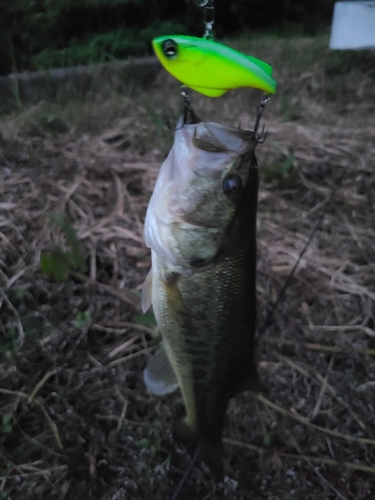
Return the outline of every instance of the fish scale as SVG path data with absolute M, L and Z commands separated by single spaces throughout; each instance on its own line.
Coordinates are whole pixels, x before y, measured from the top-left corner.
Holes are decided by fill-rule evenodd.
M 255 291 L 250 289 L 248 283 L 254 282 L 254 268 L 244 272 L 254 258 L 249 248 L 227 257 L 213 269 L 194 274 L 190 278 L 176 281 L 175 286 L 181 296 L 185 309 L 185 314 L 181 314 L 179 325 L 174 319 L 170 302 L 175 302 L 174 293 L 171 293 L 162 278 L 154 280 L 154 312 L 164 340 L 171 352 L 172 365 L 179 380 L 187 413 L 186 423 L 190 429 L 206 442 L 215 444 L 220 441 L 225 413 L 229 399 L 237 393 L 246 382 L 246 378 L 253 375 L 254 359 L 253 335 L 255 322 Z M 249 387 L 256 388 L 257 377 Z M 215 462 L 208 457 L 208 463 Z M 164 265 L 159 262 L 157 268 Z M 198 360 L 204 360 L 203 366 Z

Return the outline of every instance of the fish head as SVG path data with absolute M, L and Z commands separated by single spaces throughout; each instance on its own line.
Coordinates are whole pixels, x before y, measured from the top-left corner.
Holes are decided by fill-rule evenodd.
M 175 132 L 175 141 L 168 157 L 162 166 L 147 212 L 145 224 L 145 241 L 158 255 L 162 256 L 172 270 L 186 275 L 204 269 L 213 264 L 224 251 L 229 239 L 233 242 L 233 238 L 228 238 L 228 234 L 234 230 L 238 216 L 239 207 L 243 208 L 243 200 L 247 195 L 247 187 L 252 177 L 249 172 L 256 167 L 254 152 L 256 143 L 251 133 L 208 122 L 189 125 L 185 125 Z

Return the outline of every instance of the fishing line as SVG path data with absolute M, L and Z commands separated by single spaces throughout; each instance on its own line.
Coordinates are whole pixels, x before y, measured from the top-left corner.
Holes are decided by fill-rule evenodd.
M 186 124 L 198 123 L 201 121 L 194 113 L 191 107 L 191 103 L 190 99 L 189 90 L 185 85 L 182 85 L 180 92 L 183 99 L 184 106 L 183 111 L 183 121 L 181 126 L 176 125 L 173 129 L 170 124 L 169 117 L 167 124 L 168 128 L 172 130 L 180 130 Z M 204 33 L 202 37 L 209 40 L 214 40 L 213 26 L 214 22 L 214 0 L 204 0 L 198 6 L 204 9 L 204 23 L 205 29 Z
M 198 445 L 193 456 L 184 472 L 184 473 L 173 494 L 170 500 L 177 500 L 179 493 L 180 493 L 183 486 L 189 477 L 201 453 L 201 449 Z
M 175 127 L 171 127 L 170 120 L 169 117 L 167 121 L 167 126 L 169 130 L 176 131 L 181 130 L 185 124 L 196 124 L 202 121 L 194 112 L 191 106 L 190 96 L 188 87 L 182 85 L 180 90 L 180 94 L 183 99 L 183 110 L 182 119 L 180 117 Z
M 348 168 L 345 168 L 336 185 L 331 192 L 330 196 L 328 201 L 322 209 L 318 218 L 316 221 L 314 226 L 298 258 L 289 274 L 286 279 L 280 290 L 276 299 L 271 305 L 268 310 L 266 318 L 262 325 L 258 331 L 258 340 L 264 332 L 271 326 L 274 313 L 280 301 L 283 297 L 286 291 L 290 284 L 294 274 L 298 267 L 301 260 L 303 256 L 306 252 L 311 242 L 313 237 L 323 218 L 326 212 L 327 208 L 332 202 L 337 191 L 341 185 L 348 172 Z
M 203 0 L 203 1 L 199 6 L 205 9 L 205 22 L 204 20 L 205 27 L 205 31 L 203 35 L 203 39 L 204 38 L 212 40 L 214 39 L 213 29 L 214 19 L 214 0 Z
M 265 125 L 263 124 L 262 130 L 259 135 L 258 132 L 261 118 L 265 109 L 266 105 L 271 99 L 271 95 L 266 93 L 263 99 L 262 99 L 257 107 L 257 112 L 256 119 L 253 132 L 253 135 L 255 139 L 258 144 L 263 144 L 265 141 L 267 137 L 267 131 L 265 131 Z

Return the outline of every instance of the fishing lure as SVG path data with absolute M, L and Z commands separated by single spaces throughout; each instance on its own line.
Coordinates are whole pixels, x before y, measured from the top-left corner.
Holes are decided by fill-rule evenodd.
M 259 89 L 271 94 L 275 93 L 276 83 L 272 76 L 272 67 L 268 64 L 251 56 L 245 55 L 229 47 L 209 39 L 178 35 L 156 37 L 152 42 L 154 51 L 164 68 L 183 84 L 198 92 L 210 97 L 220 97 L 229 90 L 241 87 L 251 87 Z

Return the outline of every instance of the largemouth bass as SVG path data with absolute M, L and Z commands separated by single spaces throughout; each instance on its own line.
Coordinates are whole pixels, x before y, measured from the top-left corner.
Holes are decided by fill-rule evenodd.
M 166 394 L 180 387 L 187 414 L 185 420 L 175 428 L 175 438 L 201 446 L 203 459 L 215 474 L 221 475 L 222 466 L 222 428 L 229 399 L 244 390 L 258 390 L 260 386 L 254 356 L 254 338 L 256 318 L 256 219 L 258 184 L 258 170 L 254 151 L 257 143 L 252 133 L 208 122 L 185 125 L 175 131 L 174 145 L 162 166 L 147 211 L 144 233 L 146 243 L 152 250 L 152 267 L 143 287 L 142 307 L 145 312 L 153 303 L 154 313 L 163 338 L 161 348 L 149 361 L 143 377 L 149 389 L 156 394 Z

